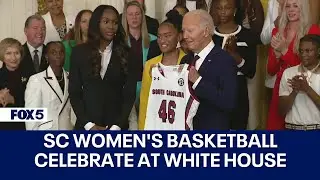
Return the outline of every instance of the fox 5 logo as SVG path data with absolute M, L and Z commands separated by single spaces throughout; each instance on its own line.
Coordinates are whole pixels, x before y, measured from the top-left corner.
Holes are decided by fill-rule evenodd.
M 0 117 L 1 121 L 17 122 L 36 121 L 46 121 L 47 119 L 47 109 L 45 108 L 1 108 L 0 113 L 2 117 L 1 118 Z

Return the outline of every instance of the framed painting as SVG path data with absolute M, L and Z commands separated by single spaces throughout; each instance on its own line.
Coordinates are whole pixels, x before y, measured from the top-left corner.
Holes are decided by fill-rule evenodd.
M 45 0 L 37 0 L 38 6 L 38 14 L 42 15 L 47 13 L 47 11 L 45 5 Z

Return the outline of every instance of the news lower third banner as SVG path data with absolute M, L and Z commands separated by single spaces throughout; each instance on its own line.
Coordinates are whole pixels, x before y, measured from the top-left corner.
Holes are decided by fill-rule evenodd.
M 249 131 L 239 132 L 235 131 L 221 132 L 166 132 L 136 131 L 128 132 L 102 131 L 91 132 L 83 131 L 59 131 L 39 132 L 1 131 L 0 136 L 0 163 L 1 179 L 44 179 L 67 180 L 76 179 L 106 179 L 170 179 L 230 179 L 234 178 L 239 179 L 319 179 L 320 145 L 320 132 L 314 131 L 310 132 L 304 131 L 295 132 L 291 131 L 276 131 L 272 132 L 262 131 Z

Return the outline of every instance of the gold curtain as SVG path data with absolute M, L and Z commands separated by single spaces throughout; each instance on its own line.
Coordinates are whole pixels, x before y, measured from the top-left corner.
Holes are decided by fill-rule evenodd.
M 265 129 L 265 127 L 268 115 L 269 104 L 267 96 L 267 93 L 265 85 L 266 71 L 266 67 L 268 55 L 268 50 L 269 46 L 261 45 L 258 48 L 258 66 L 257 71 L 259 71 L 259 81 L 258 79 L 259 87 L 259 109 L 260 109 L 259 113 L 260 117 L 259 116 L 260 121 L 259 124 L 258 129 Z M 268 8 L 268 0 L 260 0 L 263 6 L 265 15 L 266 15 Z

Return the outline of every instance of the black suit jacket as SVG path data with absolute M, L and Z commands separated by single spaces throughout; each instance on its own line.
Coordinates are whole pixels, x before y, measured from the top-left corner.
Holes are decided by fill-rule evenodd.
M 194 130 L 230 130 L 230 124 L 231 116 L 230 116 L 234 109 L 236 104 L 237 84 L 237 67 L 235 62 L 233 58 L 227 53 L 218 46 L 216 44 L 215 46 L 206 57 L 200 67 L 198 71 L 202 78 L 199 83 L 195 89 L 195 95 L 200 99 L 200 104 L 196 115 L 193 120 Z M 187 55 L 182 59 L 181 64 L 185 63 L 192 64 L 194 57 L 193 53 Z
M 30 53 L 30 51 L 27 45 L 27 43 L 26 42 L 23 46 L 24 50 L 24 56 L 21 62 L 19 67 L 22 74 L 22 75 L 28 79 L 29 79 L 29 77 L 37 73 L 35 70 L 32 57 Z M 45 49 L 45 45 L 43 45 L 43 49 L 41 57 L 40 67 L 39 72 L 46 70 L 48 66 L 48 64 L 47 60 L 46 60 L 44 55 Z
M 71 62 L 69 78 L 69 95 L 71 103 L 77 117 L 75 128 L 81 130 L 89 122 L 91 122 L 101 126 L 109 126 L 116 125 L 123 129 L 128 129 L 128 118 L 134 103 L 135 97 L 136 83 L 135 76 L 131 75 L 133 69 L 129 63 L 128 68 L 128 74 L 126 74 L 122 71 L 119 56 L 113 51 L 111 57 L 107 70 L 103 79 L 99 76 L 92 75 L 92 68 L 90 56 L 92 56 L 92 48 L 87 43 L 74 47 L 71 56 Z
M 158 30 L 159 26 L 159 24 L 158 20 L 150 17 L 146 15 L 145 14 L 146 19 L 147 29 L 148 29 L 148 33 L 155 35 L 157 35 Z M 120 19 L 122 19 L 122 14 L 120 14 Z
M 10 93 L 14 98 L 14 104 L 9 104 L 5 107 L 24 107 L 24 94 L 27 82 L 27 78 L 23 77 L 19 69 L 13 72 L 8 71 L 4 63 L 3 66 L 0 70 L 0 90 L 6 88 L 10 89 Z M 25 130 L 25 123 L 9 122 L 1 122 L 0 125 L 0 130 Z M 1 103 L 0 107 L 2 107 Z

